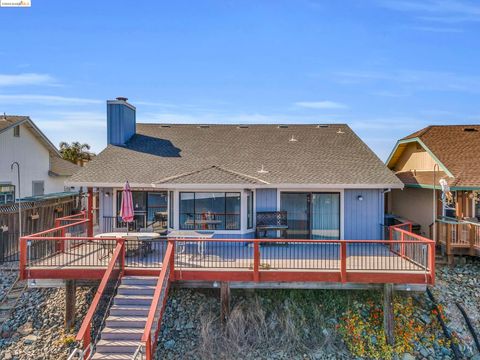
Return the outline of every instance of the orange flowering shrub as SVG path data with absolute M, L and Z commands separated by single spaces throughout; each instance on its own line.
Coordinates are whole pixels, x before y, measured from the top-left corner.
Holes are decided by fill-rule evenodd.
M 376 303 L 370 300 L 363 304 L 355 303 L 354 308 L 347 311 L 342 317 L 338 328 L 349 351 L 355 356 L 376 359 L 392 359 L 395 354 L 400 354 L 413 351 L 415 342 L 419 342 L 425 326 L 423 323 L 414 316 L 414 306 L 411 296 L 394 302 L 395 326 L 395 344 L 392 346 L 387 344 L 383 326 L 383 309 L 382 304 Z

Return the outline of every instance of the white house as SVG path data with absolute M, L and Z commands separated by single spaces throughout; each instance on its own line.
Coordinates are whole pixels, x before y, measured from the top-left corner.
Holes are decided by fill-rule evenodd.
M 58 150 L 40 130 L 28 116 L 16 116 L 2 115 L 0 119 L 0 204 L 12 201 L 18 196 L 17 179 L 17 172 L 15 167 L 13 172 L 11 166 L 13 162 L 18 162 L 20 166 L 21 180 L 21 198 L 65 192 L 65 182 L 72 174 L 78 170 L 79 166 L 62 159 Z

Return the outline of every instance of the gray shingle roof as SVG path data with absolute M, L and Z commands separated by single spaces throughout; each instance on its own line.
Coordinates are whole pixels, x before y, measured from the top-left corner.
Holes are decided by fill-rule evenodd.
M 137 134 L 132 137 L 124 147 L 110 145 L 94 159 L 72 177 L 69 183 L 86 184 L 120 184 L 128 180 L 133 184 L 213 184 L 321 184 L 376 185 L 402 187 L 401 183 L 383 163 L 356 135 L 347 125 L 290 125 L 286 126 L 270 125 L 250 125 L 246 127 L 233 125 L 177 125 L 137 124 Z M 263 165 L 265 172 L 259 172 Z
M 25 116 L 7 115 L 0 115 L 0 133 L 9 128 L 29 120 L 29 117 Z
M 58 176 L 70 176 L 72 175 L 80 169 L 80 166 L 56 156 L 51 156 L 50 159 L 50 171 L 51 175 Z

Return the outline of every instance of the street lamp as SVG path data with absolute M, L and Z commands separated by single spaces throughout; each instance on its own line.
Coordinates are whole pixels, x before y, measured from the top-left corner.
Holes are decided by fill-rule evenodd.
M 11 165 L 11 171 L 15 170 L 14 169 L 15 164 L 17 168 L 17 174 L 18 202 L 19 222 L 19 238 L 23 237 L 22 236 L 22 226 L 21 207 L 21 203 L 20 198 L 21 200 L 20 183 L 21 178 L 20 175 L 20 167 L 19 163 L 15 161 Z

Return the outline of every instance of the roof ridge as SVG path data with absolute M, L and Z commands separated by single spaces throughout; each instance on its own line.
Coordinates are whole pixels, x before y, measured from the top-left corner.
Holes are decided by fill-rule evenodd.
M 183 177 L 199 173 L 200 172 L 204 171 L 213 167 L 215 165 L 212 165 L 207 167 L 199 169 L 198 169 L 188 172 L 175 175 L 158 180 L 154 182 L 154 184 L 161 183 L 163 183 L 170 180 L 174 180 Z
M 250 179 L 252 179 L 261 182 L 265 184 L 270 184 L 270 183 L 266 181 L 259 178 L 255 177 L 245 174 L 228 169 L 218 166 L 214 165 L 212 166 L 218 169 L 232 174 Z
M 270 184 L 266 181 L 249 175 L 233 171 L 233 170 L 228 169 L 215 165 L 211 165 L 204 168 L 199 169 L 189 172 L 176 175 L 158 180 L 158 181 L 154 182 L 155 184 L 160 183 L 164 183 L 171 180 L 175 180 L 184 177 L 200 173 L 207 170 L 212 169 L 217 169 L 217 170 L 225 172 L 232 175 L 243 177 L 250 180 L 254 180 L 260 182 L 264 184 Z

